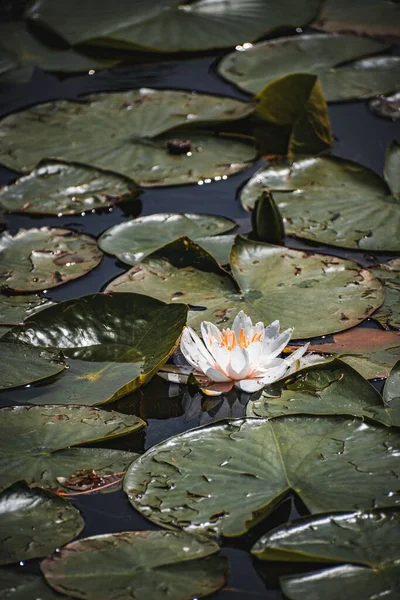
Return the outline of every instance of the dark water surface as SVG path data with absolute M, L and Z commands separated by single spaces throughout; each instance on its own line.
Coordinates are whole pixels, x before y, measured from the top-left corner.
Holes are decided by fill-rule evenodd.
M 245 100 L 249 97 L 222 80 L 216 73 L 216 62 L 221 55 L 152 64 L 124 66 L 116 69 L 61 81 L 38 70 L 30 83 L 13 86 L 0 86 L 0 116 L 45 101 L 58 98 L 77 98 L 84 93 L 145 87 L 183 89 L 219 94 Z M 98 236 L 110 226 L 139 214 L 146 215 L 158 212 L 190 212 L 218 214 L 236 219 L 242 232 L 250 230 L 250 220 L 237 199 L 238 188 L 265 162 L 262 158 L 251 169 L 222 181 L 200 186 L 194 185 L 147 189 L 140 194 L 140 202 L 133 206 L 130 215 L 118 207 L 102 213 L 83 216 L 49 217 L 7 216 L 7 228 L 13 234 L 20 228 L 38 227 L 46 225 L 64 227 Z M 138 435 L 126 437 L 104 445 L 121 449 L 141 452 L 158 442 L 185 430 L 226 417 L 239 417 L 243 415 L 247 398 L 233 392 L 221 398 L 206 398 L 192 389 L 163 381 L 156 376 L 147 386 L 115 403 L 101 407 L 139 415 L 148 421 L 148 427 Z M 230 559 L 231 575 L 225 589 L 209 597 L 222 600 L 282 599 L 277 579 L 284 566 L 280 562 L 267 567 L 253 560 L 247 551 L 262 533 L 305 512 L 294 498 L 286 498 L 275 510 L 271 516 L 247 536 L 224 547 L 223 552 Z M 371 114 L 365 102 L 331 105 L 329 110 L 336 142 L 332 154 L 362 163 L 381 174 L 386 148 L 393 139 L 400 136 L 400 126 Z M 122 491 L 112 493 L 75 496 L 72 501 L 82 512 L 86 524 L 82 536 L 127 530 L 157 529 L 154 525 L 133 510 Z M 128 268 L 115 259 L 105 256 L 100 266 L 82 278 L 45 293 L 50 300 L 59 301 L 101 291 L 108 282 Z M 0 393 L 0 405 L 4 406 L 26 402 L 44 390 L 38 386 Z M 331 248 L 323 250 L 369 265 L 377 259 L 362 253 Z M 16 174 L 0 166 L 0 185 L 13 181 Z M 36 571 L 38 561 L 31 561 L 20 568 Z M 300 248 L 311 247 L 292 239 L 287 245 Z M 292 572 L 300 572 L 299 566 L 291 566 Z

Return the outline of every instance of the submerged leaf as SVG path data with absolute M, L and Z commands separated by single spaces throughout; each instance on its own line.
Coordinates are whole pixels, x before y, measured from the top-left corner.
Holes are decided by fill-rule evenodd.
M 166 528 L 181 528 L 192 532 L 218 533 L 227 536 L 239 536 L 262 520 L 291 489 L 297 494 L 311 513 L 378 507 L 395 506 L 400 500 L 399 494 L 389 494 L 398 488 L 398 454 L 399 434 L 392 429 L 368 425 L 357 419 L 351 420 L 338 417 L 292 416 L 269 420 L 263 419 L 249 419 L 218 422 L 177 435 L 151 448 L 130 467 L 125 478 L 124 488 L 133 506 L 154 523 Z
M 86 0 L 84 12 L 78 0 L 70 0 L 68 6 L 61 0 L 38 0 L 27 11 L 27 16 L 46 25 L 62 36 L 72 44 L 80 43 L 99 44 L 134 49 L 138 47 L 164 52 L 193 51 L 233 46 L 239 43 L 249 42 L 282 27 L 289 29 L 307 24 L 315 17 L 321 0 L 281 0 L 278 6 L 273 0 L 234 0 L 212 3 L 202 0 L 191 0 L 180 3 L 175 0 L 159 0 L 151 3 L 140 1 L 133 5 L 125 0 L 115 0 L 111 12 L 106 0 Z
M 144 186 L 158 186 L 193 183 L 201 180 L 233 174 L 248 168 L 257 155 L 251 139 L 241 136 L 225 135 L 201 131 L 190 126 L 207 123 L 237 120 L 247 116 L 253 112 L 255 105 L 217 96 L 180 91 L 143 89 L 122 92 L 95 94 L 83 97 L 81 101 L 60 100 L 43 104 L 5 117 L 0 123 L 0 134 L 3 143 L 0 152 L 0 161 L 10 168 L 30 172 L 42 158 L 49 158 L 82 163 L 124 175 Z M 169 151 L 170 140 L 183 139 L 190 143 L 190 151 L 179 154 Z
M 202 597 L 219 589 L 224 583 L 227 576 L 228 564 L 226 557 L 215 556 L 219 549 L 216 543 L 205 540 L 201 541 L 192 536 L 180 532 L 154 531 L 130 531 L 103 535 L 82 539 L 66 546 L 58 553 L 41 562 L 41 568 L 48 583 L 57 591 L 71 594 L 75 597 L 91 600 L 148 600 L 162 600 L 169 596 L 175 600 L 190 600 L 194 597 Z
M 346 329 L 360 322 L 383 303 L 383 290 L 381 284 L 368 272 L 352 262 L 334 257 L 308 253 L 251 241 L 238 236 L 231 251 L 230 262 L 233 277 L 209 263 L 202 267 L 200 253 L 197 266 L 183 266 L 179 268 L 164 258 L 150 257 L 110 283 L 106 289 L 107 292 L 137 292 L 150 295 L 167 302 L 184 302 L 194 307 L 205 307 L 206 310 L 189 312 L 189 324 L 198 329 L 202 320 L 206 320 L 228 327 L 237 313 L 242 308 L 255 322 L 260 320 L 267 324 L 279 318 L 282 328 L 295 327 L 294 338 L 312 337 Z
M 18 482 L 0 495 L 0 534 L 2 541 L 0 552 L 0 564 L 7 564 L 42 556 L 55 551 L 55 549 L 69 542 L 83 530 L 84 522 L 78 510 L 69 503 L 56 496 L 47 493 L 41 490 L 32 490 Z
M 91 168 L 86 166 L 46 160 L 40 163 L 31 173 L 0 189 L 0 207 L 7 212 L 16 213 L 64 215 L 69 214 L 79 214 L 101 208 L 105 208 L 117 203 L 133 199 L 138 194 L 139 190 L 132 181 L 116 174 Z
M 63 407 L 46 405 L 38 407 L 34 406 L 19 406 L 0 409 L 0 490 L 4 489 L 17 481 L 24 480 L 30 485 L 41 485 L 42 477 L 46 488 L 53 475 L 58 471 L 58 458 L 60 458 L 60 468 L 64 468 L 65 462 L 63 454 L 57 451 L 74 446 L 116 437 L 139 431 L 146 424 L 136 416 L 124 415 L 114 412 L 79 406 Z
M 177 346 L 187 315 L 187 308 L 184 304 L 168 305 L 146 296 L 134 294 L 94 294 L 60 303 L 40 312 L 7 334 L 4 341 L 16 341 L 42 348 L 59 348 L 69 359 L 69 367 L 57 381 L 35 390 L 36 394 L 30 397 L 30 402 L 37 404 L 80 404 L 93 405 L 114 400 L 136 389 L 148 381 L 165 362 Z
M 253 176 L 241 191 L 241 203 L 246 210 L 252 209 L 256 200 L 264 189 L 271 191 L 283 216 L 287 233 L 316 242 L 342 247 L 378 251 L 400 251 L 400 201 L 395 195 L 397 189 L 393 184 L 392 191 L 379 176 L 362 165 L 346 160 L 331 156 L 315 157 L 311 156 L 297 159 L 290 162 L 284 161 L 264 167 Z M 387 164 L 391 164 L 396 148 L 393 144 L 387 158 Z
M 102 254 L 93 238 L 85 234 L 77 233 L 67 229 L 44 227 L 40 228 L 21 229 L 13 237 L 5 231 L 0 238 L 0 257 L 1 261 L 0 280 L 0 285 L 9 290 L 20 292 L 43 290 L 56 287 L 66 282 L 82 276 L 96 267 L 102 259 Z

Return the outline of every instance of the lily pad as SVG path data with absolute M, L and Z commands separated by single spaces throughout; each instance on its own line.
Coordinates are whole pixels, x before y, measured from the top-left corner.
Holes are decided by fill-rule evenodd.
M 75 538 L 84 528 L 84 521 L 78 510 L 64 500 L 41 490 L 31 490 L 27 486 L 17 483 L 3 492 L 0 496 L 0 533 L 2 540 L 0 552 L 0 564 L 7 564 L 46 555 Z
M 294 379 L 286 380 L 274 397 L 270 397 L 268 389 L 263 392 L 260 398 L 248 403 L 246 409 L 247 416 L 256 417 L 272 417 L 297 414 L 320 415 L 348 415 L 377 421 L 388 426 L 395 425 L 400 427 L 400 411 L 396 412 L 396 402 L 383 401 L 378 391 L 352 368 L 340 361 L 334 361 L 325 365 L 312 368 L 302 372 Z
M 189 600 L 207 595 L 222 587 L 227 576 L 228 564 L 226 557 L 215 556 L 219 549 L 216 543 L 205 540 L 199 541 L 194 537 L 181 532 L 153 531 L 129 531 L 86 538 L 68 545 L 58 553 L 44 560 L 40 565 L 48 584 L 61 593 L 91 600 L 129 600 L 133 598 L 137 600 L 162 600 L 169 596 L 175 600 Z
M 93 238 L 87 235 L 73 232 L 67 229 L 44 227 L 41 228 L 21 229 L 13 237 L 5 231 L 0 238 L 0 257 L 1 261 L 0 278 L 0 285 L 9 290 L 20 292 L 37 291 L 56 287 L 84 275 L 96 267 L 102 259 L 102 254 Z
M 371 379 L 383 377 L 387 377 L 391 369 L 400 358 L 400 332 L 384 331 L 378 329 L 362 328 L 357 328 L 341 333 L 335 334 L 332 342 L 329 342 L 310 346 L 310 350 L 315 352 L 333 354 L 349 365 L 367 379 Z
M 62 73 L 81 73 L 113 66 L 118 61 L 114 60 L 99 60 L 81 53 L 71 48 L 59 49 L 48 46 L 37 37 L 33 35 L 24 22 L 8 22 L 0 25 L 0 50 L 9 53 L 13 60 L 15 68 L 7 70 L 1 81 L 12 83 L 22 83 L 30 80 L 35 68 L 38 67 L 46 71 Z
M 341 35 L 307 34 L 297 36 L 283 37 L 255 44 L 249 48 L 234 51 L 223 58 L 219 64 L 218 70 L 223 77 L 247 92 L 256 94 L 272 81 L 289 74 L 296 73 L 310 73 L 318 76 L 328 102 L 343 100 L 343 96 L 356 98 L 362 94 L 356 81 L 346 90 L 341 74 L 343 69 L 348 70 L 354 69 L 356 64 L 349 62 L 384 50 L 389 46 L 379 42 L 357 36 Z M 381 88 L 379 74 L 374 83 L 379 92 Z M 383 91 L 392 91 L 393 81 L 388 83 L 389 87 Z M 382 72 L 381 78 L 388 78 Z M 346 63 L 346 67 L 340 67 L 342 63 Z
M 371 111 L 380 116 L 386 118 L 394 120 L 400 119 L 400 92 L 389 95 L 382 95 L 376 98 L 372 99 L 369 103 L 369 107 Z
M 395 417 L 397 422 L 400 418 L 400 361 L 398 361 L 393 368 L 390 373 L 388 378 L 385 383 L 383 391 L 383 399 L 386 406 L 389 411 L 393 411 L 392 412 Z
M 99 237 L 98 244 L 104 252 L 115 256 L 121 261 L 130 265 L 134 265 L 172 241 L 187 236 L 201 245 L 201 238 L 209 236 L 211 237 L 231 230 L 236 227 L 236 223 L 230 219 L 213 215 L 193 214 L 188 213 L 184 214 L 159 213 L 123 222 L 116 225 L 107 230 Z
M 389 326 L 400 329 L 400 259 L 392 259 L 386 263 L 379 265 L 370 269 L 373 274 L 384 284 L 385 292 L 385 299 L 383 304 L 373 316 L 374 320 L 379 321 L 387 330 Z
M 338 417 L 293 416 L 269 420 L 261 419 L 245 419 L 220 422 L 183 433 L 155 446 L 139 458 L 129 469 L 125 478 L 124 488 L 133 506 L 149 519 L 164 528 L 183 528 L 193 533 L 197 531 L 228 536 L 241 535 L 262 520 L 290 489 L 297 494 L 311 513 L 393 506 L 400 501 L 398 495 L 388 493 L 398 488 L 398 451 L 399 435 L 391 429 L 368 425 L 359 420 L 350 420 Z
M 247 211 L 253 208 L 256 200 L 264 189 L 272 192 L 277 205 L 285 220 L 285 227 L 287 234 L 317 242 L 341 247 L 375 251 L 400 251 L 400 200 L 394 196 L 395 188 L 390 189 L 387 183 L 376 174 L 360 164 L 334 157 L 314 157 L 310 156 L 291 161 L 284 161 L 264 167 L 256 173 L 242 189 L 241 200 L 243 206 Z M 391 146 L 387 161 L 391 161 L 391 154 L 395 152 L 395 147 Z
M 45 582 L 43 578 L 38 576 L 22 572 L 19 567 L 19 571 L 10 569 L 0 569 L 0 600 L 26 600 L 30 598 L 45 600 L 60 600 L 60 596 L 54 592 Z
M 296 73 L 283 76 L 267 84 L 255 97 L 258 102 L 255 114 L 255 123 L 253 127 L 258 146 L 262 154 L 271 155 L 285 155 L 292 156 L 298 154 L 318 154 L 330 147 L 333 143 L 333 139 L 326 101 L 318 78 L 314 75 L 303 73 Z
M 0 338 L 4 335 L 14 326 L 22 322 L 27 317 L 44 308 L 54 303 L 37 295 L 7 296 L 0 294 Z
M 197 241 L 197 244 L 207 251 L 220 265 L 226 265 L 229 263 L 230 255 L 233 245 L 235 241 L 236 235 L 232 234 L 228 235 L 220 235 L 216 236 L 199 238 Z
M 181 2 L 177 0 L 158 0 L 150 4 L 140 1 L 133 5 L 125 0 L 115 0 L 111 13 L 106 1 L 86 0 L 84 12 L 78 0 L 71 0 L 67 5 L 60 0 L 39 0 L 28 9 L 27 16 L 46 25 L 72 44 L 80 43 L 102 44 L 120 47 L 135 48 L 139 47 L 163 52 L 194 51 L 233 46 L 239 43 L 249 42 L 280 28 L 290 29 L 309 23 L 317 14 L 320 0 L 282 0 L 278 5 L 272 0 L 236 0 L 212 2 L 201 0 L 193 0 Z
M 197 328 L 204 319 L 228 326 L 239 310 L 244 310 L 253 320 L 269 323 L 279 318 L 282 328 L 294 327 L 296 338 L 312 337 L 346 329 L 362 321 L 382 303 L 384 294 L 380 283 L 368 272 L 352 262 L 334 257 L 308 253 L 277 246 L 254 242 L 238 236 L 231 251 L 230 261 L 233 277 L 216 267 L 212 272 L 190 266 L 179 268 L 164 258 L 150 257 L 110 283 L 106 292 L 139 292 L 169 302 L 183 301 L 192 306 L 205 306 L 206 310 L 189 312 L 189 324 Z
M 2 343 L 0 347 L 2 355 L 2 368 L 0 372 L 0 390 L 21 386 L 39 381 L 55 375 L 63 371 L 67 365 L 61 352 L 48 349 L 35 348 L 24 344 L 12 343 Z
M 50 386 L 46 395 L 46 386 L 38 390 L 38 397 L 29 398 L 31 402 L 41 404 L 80 404 L 93 405 L 114 400 L 138 388 L 151 378 L 166 361 L 177 345 L 186 321 L 187 308 L 184 304 L 167 305 L 152 298 L 135 294 L 95 294 L 59 303 L 42 311 L 15 328 L 4 337 L 4 341 L 17 341 L 41 348 L 59 348 L 70 360 L 69 367 L 55 383 Z
M 86 166 L 53 161 L 44 161 L 28 175 L 22 177 L 12 184 L 0 189 L 0 206 L 5 212 L 17 213 L 62 215 L 75 214 L 105 208 L 117 203 L 133 199 L 137 195 L 139 190 L 132 181 L 116 174 L 91 168 Z
M 118 413 L 80 406 L 65 407 L 53 406 L 19 406 L 0 409 L 1 418 L 0 423 L 0 490 L 4 489 L 18 481 L 25 480 L 28 485 L 41 484 L 42 477 L 47 480 L 46 472 L 54 473 L 58 470 L 57 462 L 60 455 L 60 469 L 65 464 L 62 453 L 55 452 L 69 447 L 96 441 L 106 440 L 138 431 L 144 427 L 145 422 L 135 416 L 122 415 Z
M 3 141 L 0 159 L 8 168 L 30 172 L 43 157 L 82 163 L 124 175 L 145 186 L 158 186 L 193 183 L 202 180 L 236 173 L 249 167 L 249 163 L 256 158 L 255 147 L 245 138 L 200 131 L 188 128 L 188 125 L 235 120 L 251 114 L 255 105 L 227 98 L 191 92 L 143 89 L 122 92 L 97 94 L 85 96 L 81 102 L 62 100 L 44 104 L 6 117 L 0 122 L 0 135 Z M 185 140 L 184 152 L 178 154 L 168 148 L 168 142 Z M 176 129 L 183 126 L 187 129 Z
M 340 31 L 355 33 L 359 35 L 366 35 L 383 39 L 395 42 L 399 40 L 399 34 L 400 8 L 396 1 L 376 0 L 356 0 L 350 4 L 345 0 L 324 0 L 319 14 L 312 26 L 318 29 L 335 32 Z

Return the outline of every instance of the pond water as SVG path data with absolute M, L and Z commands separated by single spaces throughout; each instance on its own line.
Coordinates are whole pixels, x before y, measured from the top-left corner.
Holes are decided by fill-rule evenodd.
M 216 65 L 221 53 L 200 58 L 189 58 L 145 64 L 134 64 L 95 74 L 59 80 L 38 70 L 30 83 L 10 87 L 0 86 L 0 116 L 50 99 L 61 98 L 77 98 L 87 92 L 118 90 L 142 87 L 181 89 L 213 93 L 245 100 L 249 98 L 216 75 Z M 140 201 L 132 204 L 130 214 L 117 207 L 104 212 L 82 216 L 51 217 L 7 216 L 7 228 L 11 234 L 19 229 L 46 225 L 64 227 L 98 236 L 109 227 L 139 214 L 147 215 L 159 212 L 190 212 L 219 214 L 236 220 L 242 232 L 250 231 L 250 217 L 242 208 L 237 197 L 238 190 L 265 161 L 261 159 L 245 172 L 211 184 L 148 189 L 140 193 Z M 128 436 L 103 446 L 142 452 L 156 443 L 182 431 L 223 418 L 243 416 L 247 397 L 233 392 L 221 398 L 205 398 L 194 390 L 156 378 L 136 393 L 125 397 L 114 404 L 101 407 L 139 415 L 149 423 L 140 435 Z M 299 501 L 289 497 L 281 502 L 270 517 L 243 539 L 224 545 L 223 553 L 230 558 L 231 575 L 225 588 L 210 597 L 223 600 L 264 598 L 270 600 L 283 598 L 279 590 L 278 575 L 290 569 L 279 562 L 267 569 L 255 562 L 247 551 L 260 534 L 305 512 Z M 400 133 L 400 126 L 371 114 L 366 103 L 356 102 L 329 106 L 335 141 L 332 154 L 357 161 L 381 174 L 386 146 Z M 133 509 L 121 490 L 113 493 L 76 496 L 70 500 L 84 515 L 86 525 L 81 537 L 110 532 L 157 528 Z M 115 277 L 127 268 L 112 257 L 105 256 L 100 266 L 82 278 L 49 291 L 45 296 L 52 300 L 60 301 L 100 291 Z M 40 386 L 2 392 L 0 399 L 1 407 L 26 402 L 40 393 Z M 327 251 L 368 265 L 377 261 L 366 254 L 335 249 Z M 6 184 L 16 176 L 13 172 L 0 167 L 0 185 Z M 21 568 L 37 572 L 38 561 L 29 561 Z M 287 242 L 293 247 L 304 248 L 310 247 L 292 239 Z M 298 564 L 291 572 L 300 572 Z

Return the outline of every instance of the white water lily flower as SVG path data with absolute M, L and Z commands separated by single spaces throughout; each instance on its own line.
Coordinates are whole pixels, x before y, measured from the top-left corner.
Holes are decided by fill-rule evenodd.
M 289 342 L 293 331 L 292 327 L 279 334 L 279 321 L 275 321 L 265 328 L 263 323 L 259 322 L 253 325 L 252 320 L 241 310 L 233 321 L 232 329 L 224 329 L 220 331 L 217 326 L 210 322 L 203 321 L 201 325 L 202 340 L 192 328 L 186 327 L 183 332 L 180 345 L 181 350 L 188 363 L 195 369 L 194 373 L 199 382 L 204 385 L 203 390 L 206 394 L 217 395 L 227 392 L 234 386 L 246 392 L 251 393 L 255 392 L 266 386 L 299 369 L 300 365 L 300 359 L 308 348 L 308 344 L 301 347 L 286 358 L 278 357 Z

